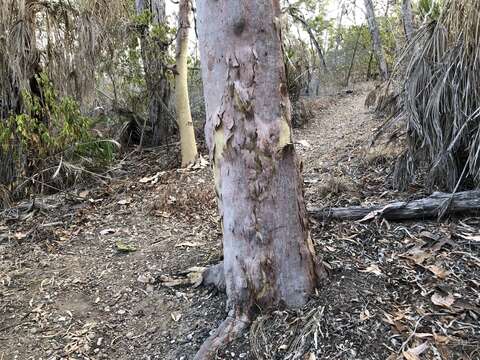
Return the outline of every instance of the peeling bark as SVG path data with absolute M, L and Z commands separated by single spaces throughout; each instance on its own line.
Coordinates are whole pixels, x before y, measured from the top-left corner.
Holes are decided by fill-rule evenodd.
M 367 20 L 371 35 L 372 39 L 374 52 L 377 59 L 379 66 L 379 71 L 383 81 L 388 80 L 389 77 L 388 68 L 385 58 L 384 53 L 382 42 L 378 25 L 376 20 L 374 6 L 372 0 L 364 0 Z
M 179 0 L 179 23 L 177 35 L 176 56 L 176 70 L 175 79 L 176 83 L 175 90 L 175 96 L 177 123 L 179 128 L 180 135 L 182 166 L 186 166 L 194 162 L 197 157 L 197 148 L 193 124 L 191 116 L 190 106 L 188 94 L 188 68 L 187 64 L 188 54 L 188 40 L 190 28 L 190 17 L 191 7 L 190 0 Z
M 324 270 L 316 260 L 310 235 L 301 184 L 301 177 L 292 139 L 290 106 L 286 84 L 279 20 L 281 14 L 278 0 L 259 3 L 254 0 L 205 0 L 197 3 L 198 27 L 207 118 L 205 132 L 214 170 L 219 211 L 222 221 L 224 257 L 223 269 L 230 313 L 236 322 L 249 323 L 256 309 L 267 309 L 281 306 L 302 307 L 324 274 Z M 206 346 L 216 346 L 231 339 L 220 330 L 204 344 L 197 359 L 208 359 L 202 355 Z M 227 318 L 224 328 L 229 329 L 233 326 Z

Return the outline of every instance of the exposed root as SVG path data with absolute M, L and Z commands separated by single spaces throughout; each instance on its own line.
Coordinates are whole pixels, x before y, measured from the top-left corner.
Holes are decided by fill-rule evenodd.
M 203 278 L 202 285 L 207 286 L 213 286 L 217 288 L 220 292 L 225 292 L 226 288 L 225 278 L 224 271 L 224 264 L 225 263 L 221 262 L 217 264 L 207 268 L 202 275 Z
M 249 327 L 251 320 L 249 316 L 245 314 L 240 314 L 236 315 L 232 309 L 228 315 L 228 316 L 216 330 L 203 344 L 194 358 L 194 360 L 209 360 L 214 359 L 217 352 L 221 347 L 226 345 L 238 337 Z

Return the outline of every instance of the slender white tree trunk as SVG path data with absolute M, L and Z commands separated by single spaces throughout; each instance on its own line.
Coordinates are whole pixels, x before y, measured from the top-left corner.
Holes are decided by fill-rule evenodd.
M 180 133 L 181 150 L 182 162 L 182 166 L 186 166 L 196 160 L 197 156 L 197 148 L 193 124 L 191 116 L 190 106 L 188 92 L 188 42 L 190 27 L 190 19 L 191 7 L 190 0 L 179 0 L 179 22 L 177 35 L 176 52 L 175 98 L 177 121 Z
M 203 0 L 198 2 L 198 26 L 207 117 L 206 138 L 214 168 L 219 211 L 222 218 L 224 257 L 223 269 L 229 303 L 230 316 L 202 347 L 197 355 L 197 359 L 209 359 L 219 346 L 230 340 L 252 319 L 255 309 L 282 306 L 298 307 L 304 305 L 323 275 L 323 269 L 316 261 L 310 236 L 302 189 L 302 182 L 292 138 L 290 106 L 287 90 L 282 50 L 279 0 L 264 1 L 248 0 Z
M 373 46 L 374 50 L 379 66 L 380 73 L 382 80 L 386 80 L 389 78 L 388 67 L 385 59 L 383 47 L 379 29 L 375 15 L 374 5 L 372 0 L 364 0 L 367 20 L 372 38 Z

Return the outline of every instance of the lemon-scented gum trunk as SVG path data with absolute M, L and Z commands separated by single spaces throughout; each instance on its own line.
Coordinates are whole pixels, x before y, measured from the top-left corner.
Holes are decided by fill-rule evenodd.
M 230 312 L 230 316 L 200 350 L 197 359 L 206 359 L 216 345 L 227 341 L 253 318 L 253 309 L 265 309 L 282 306 L 297 307 L 303 306 L 323 275 L 323 269 L 316 261 L 309 231 L 302 189 L 302 180 L 292 139 L 290 104 L 287 91 L 281 39 L 281 15 L 279 1 L 233 0 L 204 0 L 198 3 L 198 25 L 207 118 L 206 127 L 206 138 L 214 168 L 219 210 L 222 221 L 224 258 L 223 269 Z

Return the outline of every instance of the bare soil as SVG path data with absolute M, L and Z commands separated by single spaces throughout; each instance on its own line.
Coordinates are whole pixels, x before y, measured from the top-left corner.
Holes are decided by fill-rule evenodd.
M 199 268 L 221 261 L 220 232 L 210 169 L 205 162 L 186 170 L 176 169 L 178 150 L 161 148 L 130 156 L 118 163 L 113 180 L 88 189 L 76 189 L 22 204 L 3 212 L 0 221 L 0 359 L 192 359 L 201 344 L 226 316 L 224 294 L 194 285 Z M 312 238 L 331 275 L 303 310 L 280 310 L 260 315 L 248 333 L 218 353 L 217 359 L 480 359 L 480 217 L 471 213 L 467 217 L 430 221 L 391 223 L 385 221 L 312 223 Z M 307 100 L 314 116 L 310 123 L 295 132 L 296 147 L 303 160 L 306 196 L 309 206 L 355 205 L 421 197 L 425 192 L 415 185 L 406 193 L 398 193 L 391 188 L 389 179 L 400 144 L 369 148 L 374 129 L 382 123 L 366 110 L 363 104 L 366 94 L 362 87 L 354 93 Z

